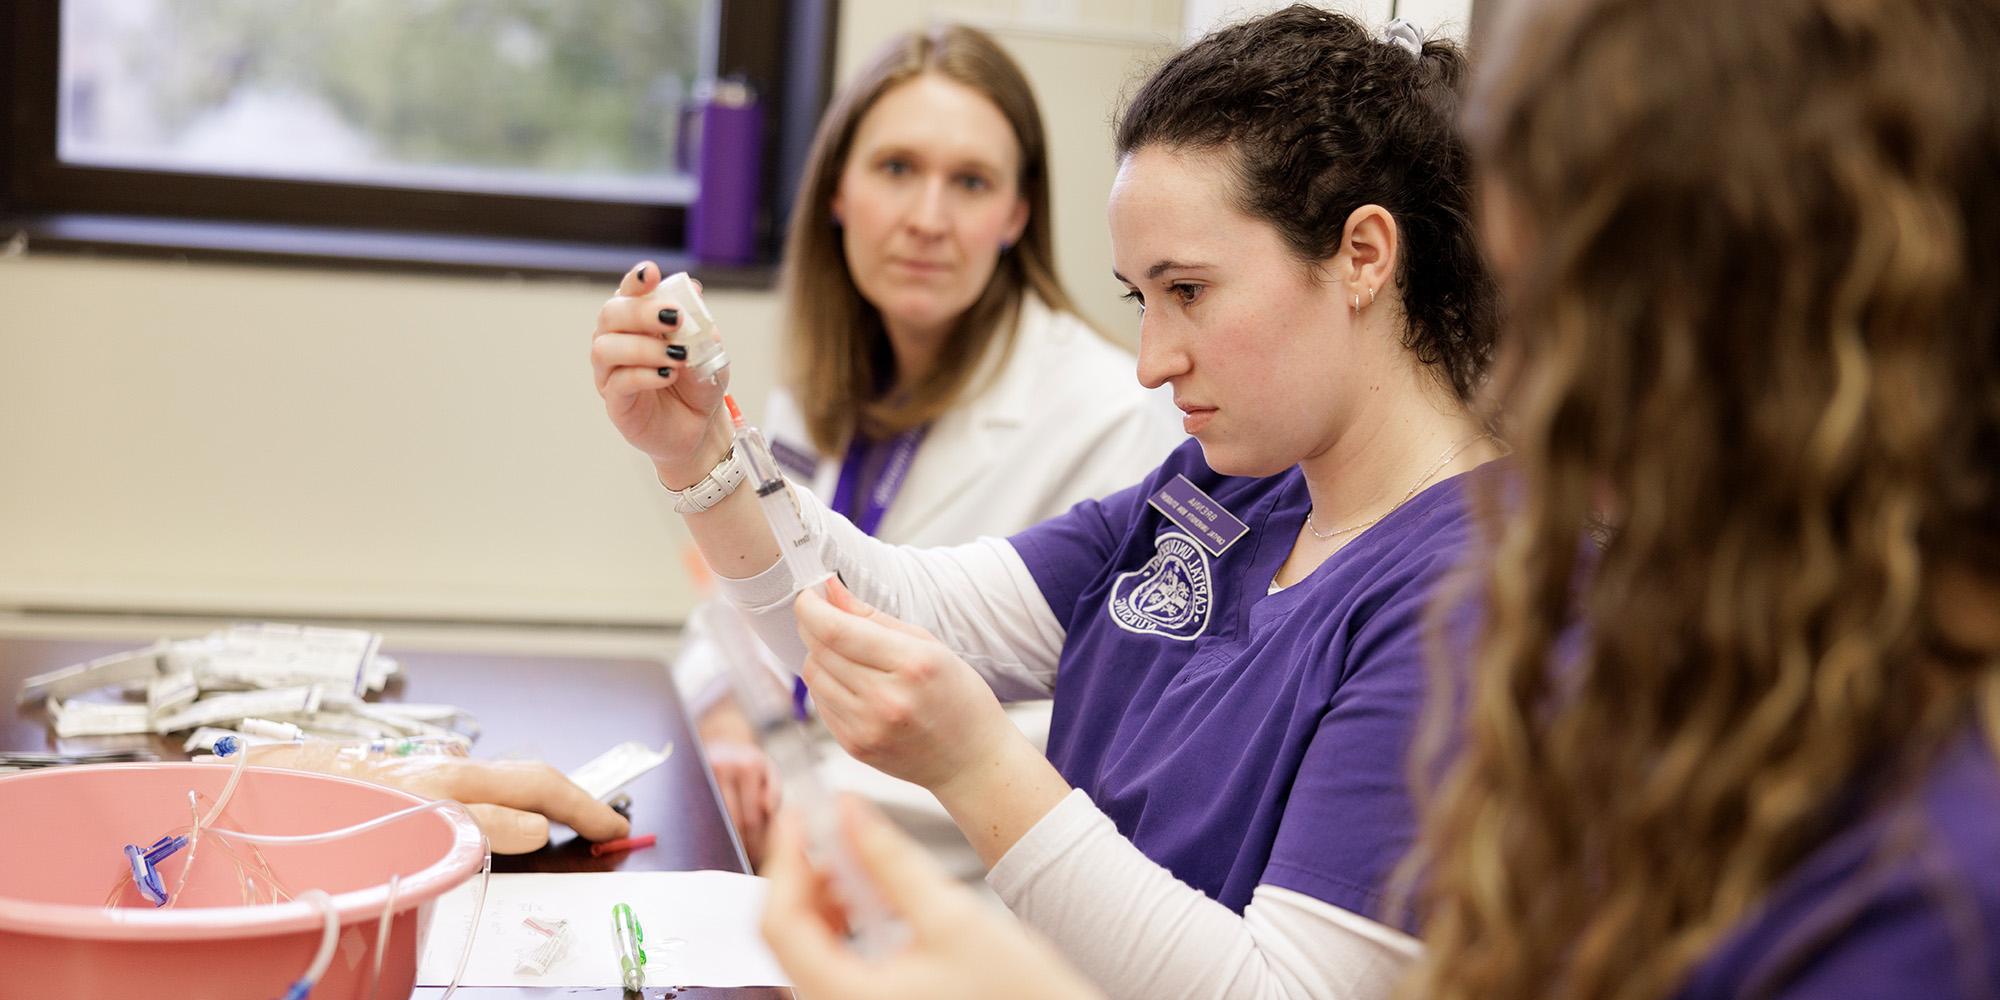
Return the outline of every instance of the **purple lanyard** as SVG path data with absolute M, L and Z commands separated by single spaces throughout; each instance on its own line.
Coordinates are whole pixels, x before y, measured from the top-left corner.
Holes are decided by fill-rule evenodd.
M 872 441 L 857 433 L 853 436 L 843 460 L 831 506 L 834 511 L 846 517 L 868 536 L 875 535 L 889 507 L 905 483 L 916 452 L 927 431 L 927 426 L 920 426 L 883 441 Z M 792 697 L 795 719 L 804 720 L 809 716 L 808 702 L 809 693 L 803 679 L 795 676 Z M 879 466 L 872 488 L 862 498 L 861 480 L 870 466 Z
M 884 441 L 870 441 L 857 433 L 851 440 L 840 471 L 831 505 L 834 511 L 846 517 L 867 535 L 875 536 L 889 507 L 904 485 L 918 448 L 927 433 L 927 425 L 900 433 Z M 879 466 L 872 486 L 862 498 L 861 481 L 870 466 Z

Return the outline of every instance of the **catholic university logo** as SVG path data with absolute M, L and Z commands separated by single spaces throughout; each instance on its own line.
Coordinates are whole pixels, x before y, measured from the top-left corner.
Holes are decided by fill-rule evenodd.
M 1202 634 L 1208 624 L 1213 594 L 1208 556 L 1194 540 L 1184 533 L 1170 531 L 1157 536 L 1155 554 L 1140 569 L 1120 574 L 1113 582 L 1107 610 L 1116 626 L 1134 633 L 1156 635 L 1187 642 Z

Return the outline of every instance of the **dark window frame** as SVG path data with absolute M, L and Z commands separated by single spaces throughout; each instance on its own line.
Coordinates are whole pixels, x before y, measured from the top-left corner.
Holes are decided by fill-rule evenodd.
M 643 256 L 684 267 L 685 206 L 190 174 L 63 164 L 56 155 L 60 0 L 12 0 L 0 17 L 0 90 L 8 136 L 0 156 L 0 236 L 33 252 L 68 251 L 469 272 L 569 276 L 614 273 Z M 818 117 L 830 91 L 838 0 L 715 0 L 716 75 L 746 77 L 761 95 L 766 107 L 757 265 L 703 271 L 709 283 L 764 285 L 770 282 L 786 215 Z

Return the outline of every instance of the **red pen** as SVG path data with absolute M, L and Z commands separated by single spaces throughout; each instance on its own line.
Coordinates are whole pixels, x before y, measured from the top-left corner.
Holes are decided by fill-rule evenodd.
M 590 854 L 594 857 L 602 856 L 606 854 L 634 850 L 654 846 L 657 838 L 653 833 L 596 843 L 590 847 Z

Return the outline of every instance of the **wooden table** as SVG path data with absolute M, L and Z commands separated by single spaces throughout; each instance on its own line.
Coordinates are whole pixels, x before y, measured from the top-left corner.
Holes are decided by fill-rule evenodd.
M 473 713 L 484 731 L 475 751 L 478 756 L 531 756 L 569 771 L 619 742 L 637 740 L 656 747 L 671 742 L 675 750 L 664 765 L 630 785 L 632 830 L 659 836 L 655 847 L 594 859 L 581 839 L 558 827 L 551 845 L 533 854 L 494 857 L 495 872 L 562 872 L 628 870 L 747 870 L 747 864 L 671 680 L 659 664 L 651 661 L 402 651 L 389 648 L 405 669 L 381 700 L 450 703 Z M 144 644 L 0 638 L 0 748 L 15 750 L 66 750 L 141 745 L 155 749 L 163 759 L 186 759 L 179 746 L 183 737 L 92 737 L 57 740 L 42 705 L 16 706 L 15 694 L 28 676 Z M 457 996 L 493 1000 L 584 996 L 606 998 L 629 996 L 618 990 L 464 988 Z M 675 996 L 692 1000 L 779 1000 L 791 991 L 765 988 L 671 990 L 648 987 L 647 1000 Z M 418 989 L 415 997 L 440 997 L 442 989 Z

